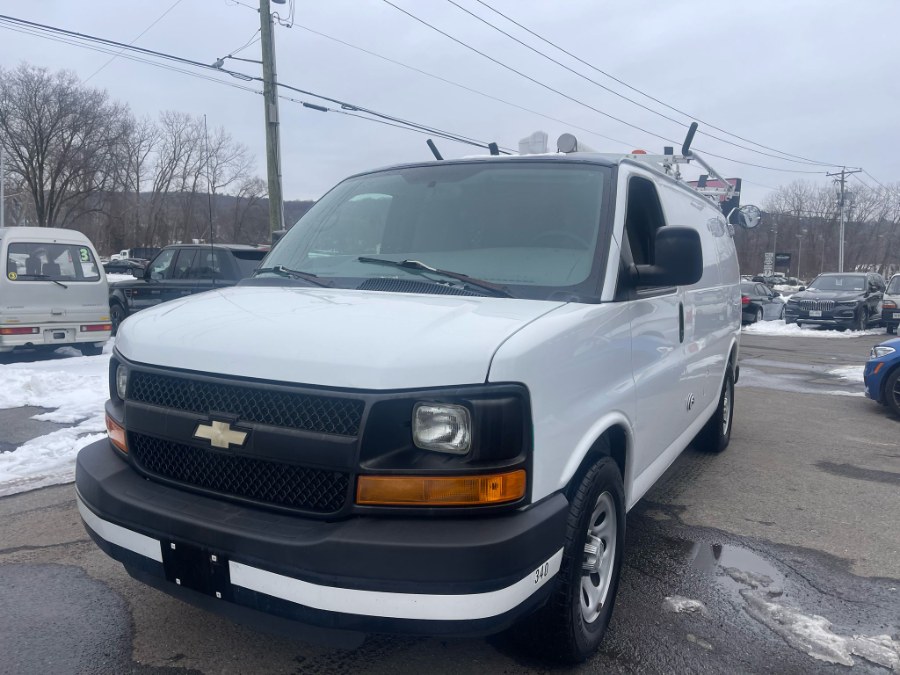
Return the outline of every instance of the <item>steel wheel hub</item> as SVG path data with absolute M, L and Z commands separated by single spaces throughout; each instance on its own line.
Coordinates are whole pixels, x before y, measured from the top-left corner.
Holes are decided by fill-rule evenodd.
M 596 500 L 588 525 L 584 547 L 581 571 L 580 603 L 582 616 L 586 623 L 591 623 L 597 619 L 605 605 L 612 577 L 617 541 L 617 518 L 614 501 L 610 492 L 603 492 Z

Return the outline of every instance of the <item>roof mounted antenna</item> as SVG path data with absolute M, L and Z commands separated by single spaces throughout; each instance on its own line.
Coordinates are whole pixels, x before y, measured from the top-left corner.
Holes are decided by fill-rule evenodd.
M 441 161 L 444 159 L 443 158 L 432 139 L 428 138 L 426 142 L 429 148 L 434 156 L 436 160 Z
M 685 140 L 682 147 L 682 155 L 685 157 L 691 157 L 692 155 L 690 148 L 695 134 L 698 128 L 698 122 L 692 122 L 687 133 Z

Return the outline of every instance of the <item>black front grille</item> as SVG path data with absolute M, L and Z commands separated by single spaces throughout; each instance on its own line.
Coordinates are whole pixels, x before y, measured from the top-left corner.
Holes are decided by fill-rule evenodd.
M 207 415 L 212 412 L 234 415 L 243 421 L 317 432 L 349 436 L 357 436 L 364 408 L 364 402 L 356 399 L 288 392 L 239 384 L 229 384 L 196 380 L 182 377 L 135 371 L 129 380 L 129 398 L 136 401 Z
M 835 306 L 835 302 L 831 300 L 802 300 L 800 303 L 800 308 L 807 311 L 813 310 L 824 311 L 833 311 Z
M 141 469 L 150 474 L 183 484 L 229 496 L 238 497 L 276 506 L 327 514 L 338 512 L 345 504 L 349 483 L 349 474 L 342 472 L 316 469 L 232 454 L 222 453 L 131 432 L 128 438 L 129 453 Z

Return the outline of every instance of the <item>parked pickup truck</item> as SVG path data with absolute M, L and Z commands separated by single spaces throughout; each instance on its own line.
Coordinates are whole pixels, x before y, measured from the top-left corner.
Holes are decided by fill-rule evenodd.
M 110 284 L 109 306 L 114 335 L 123 320 L 135 312 L 171 300 L 218 288 L 232 286 L 253 272 L 268 251 L 268 247 L 228 244 L 202 245 L 170 245 L 161 250 L 145 268 L 132 270 L 134 279 Z

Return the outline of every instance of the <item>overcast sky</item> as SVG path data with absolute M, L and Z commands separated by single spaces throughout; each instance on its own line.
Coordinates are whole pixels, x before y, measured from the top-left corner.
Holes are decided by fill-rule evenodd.
M 484 0 L 488 4 L 611 75 L 695 117 L 760 144 L 806 158 L 864 167 L 881 183 L 900 181 L 900 155 L 897 151 L 900 98 L 900 3 L 895 0 L 666 0 Z M 381 0 L 296 0 L 294 27 L 276 27 L 278 71 L 282 82 L 389 114 L 510 147 L 535 130 L 546 130 L 552 140 L 575 125 L 621 141 L 625 144 L 580 131 L 574 133 L 598 151 L 621 152 L 639 148 L 660 152 L 665 142 L 606 117 L 505 70 L 403 14 Z M 315 198 L 348 174 L 382 165 L 431 158 L 422 135 L 332 113 L 321 113 L 281 100 L 281 134 L 285 198 Z M 208 115 L 209 125 L 224 127 L 255 153 L 261 177 L 265 177 L 262 99 L 259 95 L 119 57 L 89 80 L 143 116 L 170 109 Z M 586 104 L 680 143 L 687 129 L 628 103 L 527 50 L 444 0 L 391 0 L 398 5 L 482 51 Z M 182 0 L 134 44 L 210 63 L 253 39 L 259 24 L 255 0 Z M 0 13 L 130 43 L 176 2 L 172 0 L 0 0 Z M 695 148 L 764 166 L 822 172 L 818 175 L 774 171 L 708 158 L 721 173 L 746 179 L 743 202 L 762 202 L 768 189 L 801 178 L 824 182 L 824 167 L 799 164 L 751 152 L 698 134 Z M 22 61 L 54 69 L 70 68 L 84 79 L 92 75 L 110 56 L 0 28 L 0 66 L 11 67 Z M 602 83 L 682 121 L 686 118 L 628 90 L 536 40 L 474 0 L 454 1 Z M 419 74 L 308 32 L 303 26 L 566 122 L 555 122 Z M 477 149 L 437 139 L 445 158 L 479 153 Z M 229 61 L 233 69 L 260 75 L 257 64 Z M 244 58 L 259 59 L 258 42 L 238 53 Z M 217 76 L 224 84 L 258 87 L 227 76 Z M 290 5 L 272 5 L 286 17 Z M 748 145 L 700 124 L 711 133 Z

